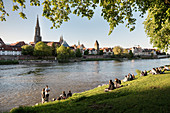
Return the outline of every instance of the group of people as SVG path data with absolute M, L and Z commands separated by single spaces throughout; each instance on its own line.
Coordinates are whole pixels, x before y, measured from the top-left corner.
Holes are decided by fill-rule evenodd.
M 164 74 L 164 71 L 170 71 L 170 68 L 167 66 L 162 67 L 164 68 L 160 67 L 154 68 L 150 71 L 150 74 L 154 74 L 152 75 L 159 74 Z
M 41 95 L 42 101 L 42 103 L 49 102 L 49 95 L 50 89 L 47 84 L 46 87 L 42 89 Z M 61 95 L 59 97 L 51 99 L 54 101 L 57 100 L 66 99 L 72 96 L 72 93 L 70 89 L 67 95 L 66 94 L 64 90 Z
M 42 99 L 42 103 L 50 101 L 49 100 L 49 95 L 50 89 L 47 84 L 46 87 L 42 89 L 41 95 Z
M 121 85 L 121 80 L 120 80 L 116 78 L 115 79 L 114 83 L 112 80 L 109 80 L 109 87 L 105 89 L 105 92 L 118 88 L 123 87 L 123 85 Z M 125 75 L 125 77 L 122 81 L 124 82 L 134 80 L 135 78 L 134 74 L 129 73 L 128 75 Z
M 114 82 L 111 80 L 109 80 L 109 87 L 105 89 L 105 92 L 107 92 L 111 90 L 113 90 L 117 88 L 123 87 L 123 85 L 121 85 L 121 80 L 120 80 L 117 78 L 116 77 Z M 49 100 L 49 95 L 50 89 L 47 84 L 46 87 L 42 89 L 41 95 L 42 97 L 42 103 L 50 101 Z M 152 68 L 154 69 L 150 70 L 150 74 L 163 74 L 165 70 L 166 71 L 170 71 L 170 68 L 166 66 L 163 67 L 165 68 L 158 67 L 160 68 Z M 66 99 L 72 96 L 72 93 L 70 89 L 69 92 L 68 91 L 67 96 L 64 90 L 61 95 L 59 97 L 55 98 L 53 98 L 53 101 L 58 100 Z M 125 77 L 122 81 L 124 82 L 134 80 L 135 78 L 134 74 L 130 74 L 130 72 L 127 76 L 126 74 Z M 148 72 L 145 70 L 146 71 L 142 71 L 140 76 L 147 76 Z
M 135 75 L 130 73 L 127 75 L 125 75 L 125 77 L 122 81 L 124 82 L 134 80 L 135 79 Z
M 121 84 L 121 80 L 120 80 L 116 78 L 115 79 L 114 83 L 112 80 L 109 80 L 109 87 L 105 89 L 105 92 L 107 92 L 114 89 L 119 88 L 124 86 L 122 85 Z
M 66 99 L 72 96 L 72 93 L 70 89 L 67 94 L 67 96 L 64 90 L 61 95 L 59 97 L 55 98 L 53 98 L 53 101 L 58 100 Z
M 140 75 L 141 76 L 147 76 L 147 71 L 145 70 L 146 71 L 142 71 Z

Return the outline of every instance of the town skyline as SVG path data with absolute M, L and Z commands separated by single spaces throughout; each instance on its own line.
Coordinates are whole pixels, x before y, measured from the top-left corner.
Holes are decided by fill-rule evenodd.
M 109 26 L 107 22 L 100 16 L 101 10 L 102 9 L 98 8 L 95 11 L 94 17 L 90 20 L 86 18 L 84 18 L 78 17 L 74 15 L 70 15 L 71 19 L 69 22 L 64 22 L 60 29 L 53 29 L 51 30 L 50 28 L 52 24 L 46 18 L 41 16 L 42 12 L 42 7 L 32 7 L 28 5 L 27 9 L 23 11 L 27 14 L 27 19 L 25 20 L 20 17 L 19 18 L 18 12 L 12 12 L 10 8 L 8 6 L 7 9 L 8 13 L 9 11 L 10 16 L 6 18 L 8 20 L 5 22 L 1 22 L 0 25 L 0 38 L 2 38 L 3 39 L 5 43 L 14 43 L 19 41 L 23 41 L 27 43 L 32 42 L 34 39 L 34 31 L 36 23 L 36 18 L 38 13 L 39 17 L 39 21 L 40 23 L 42 40 L 45 41 L 58 41 L 62 35 L 64 39 L 65 39 L 70 46 L 75 44 L 77 45 L 79 40 L 85 47 L 89 48 L 94 47 L 94 43 L 97 39 L 101 47 L 111 47 L 118 46 L 118 45 L 124 48 L 127 48 L 139 45 L 144 48 L 153 48 L 151 44 L 149 43 L 150 38 L 147 38 L 146 33 L 145 35 L 144 28 L 142 23 L 145 19 L 138 18 L 139 13 L 135 13 L 134 17 L 137 17 L 137 20 L 136 29 L 133 31 L 131 33 L 127 27 L 126 29 L 124 24 L 119 24 L 110 36 L 108 36 L 109 30 Z M 6 1 L 7 5 L 8 1 Z

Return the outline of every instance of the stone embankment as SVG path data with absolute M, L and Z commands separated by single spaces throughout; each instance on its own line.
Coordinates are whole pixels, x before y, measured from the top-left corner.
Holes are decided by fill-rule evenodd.
M 25 61 L 19 61 L 19 64 L 50 64 L 55 63 L 53 64 L 58 63 L 58 61 L 52 60 L 27 60 L 29 61 L 23 60 Z

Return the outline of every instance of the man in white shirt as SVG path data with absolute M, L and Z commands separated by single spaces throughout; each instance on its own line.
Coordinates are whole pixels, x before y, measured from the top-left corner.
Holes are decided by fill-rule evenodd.
M 49 97 L 50 87 L 49 89 L 48 85 L 46 85 L 45 92 L 45 96 L 47 103 L 49 101 Z

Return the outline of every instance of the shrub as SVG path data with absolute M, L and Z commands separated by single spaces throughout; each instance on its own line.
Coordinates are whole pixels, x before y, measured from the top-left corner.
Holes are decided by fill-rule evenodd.
M 136 70 L 137 75 L 140 75 L 141 71 L 137 69 Z

